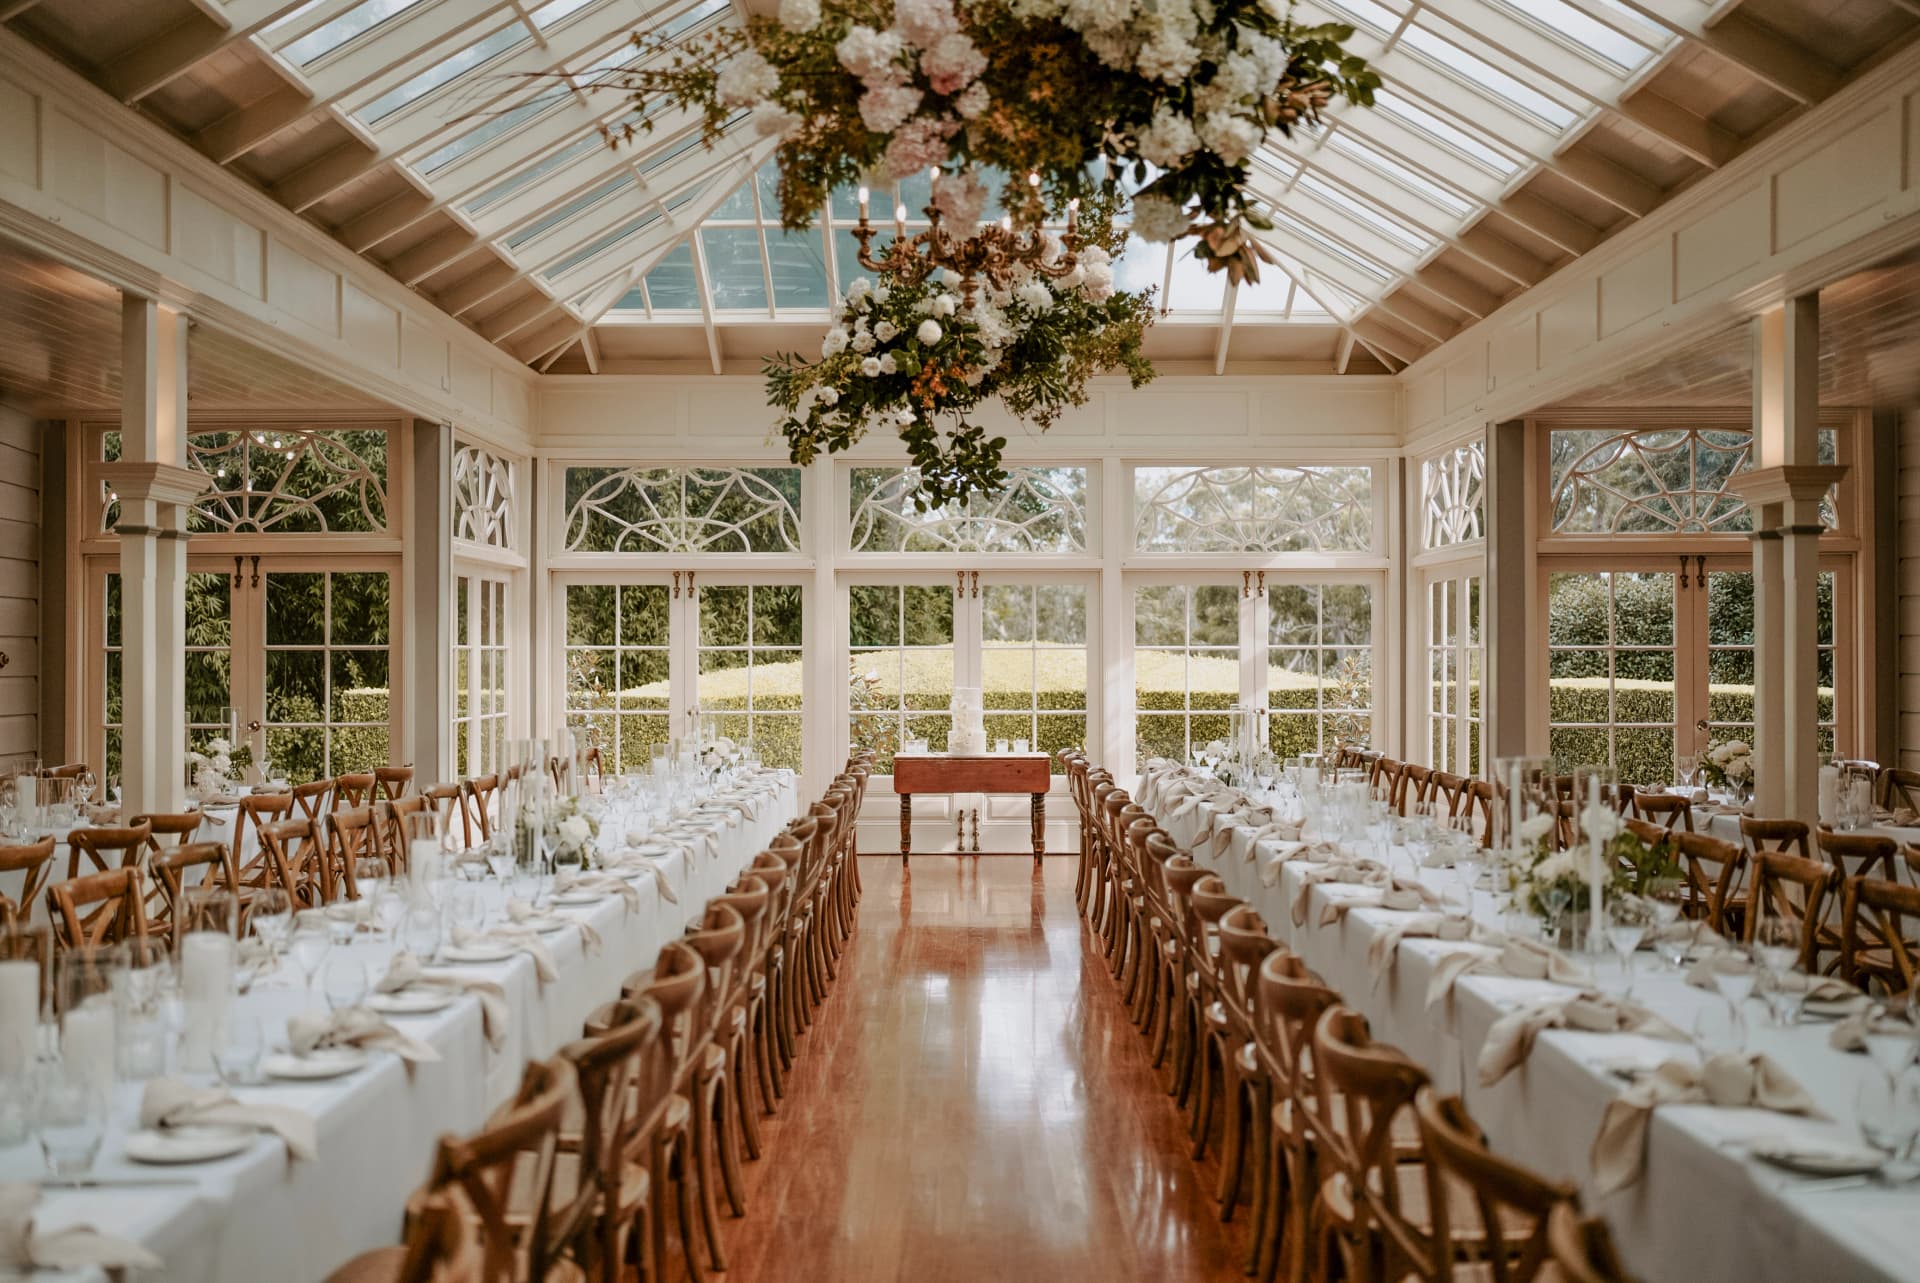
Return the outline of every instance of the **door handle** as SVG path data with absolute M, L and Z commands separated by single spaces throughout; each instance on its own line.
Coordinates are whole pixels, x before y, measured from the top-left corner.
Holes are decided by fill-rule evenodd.
M 257 733 L 262 729 L 262 723 L 257 720 L 250 720 L 247 724 L 247 731 Z

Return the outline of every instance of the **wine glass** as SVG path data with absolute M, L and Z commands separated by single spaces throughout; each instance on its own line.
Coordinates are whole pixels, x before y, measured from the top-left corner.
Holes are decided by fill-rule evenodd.
M 1777 913 L 1768 913 L 1755 919 L 1752 940 L 1753 950 L 1770 981 L 1769 1004 L 1778 1025 L 1791 1025 L 1803 990 L 1798 987 L 1790 988 L 1787 981 L 1800 957 L 1801 945 L 1800 923 L 1789 916 Z
M 1916 1141 L 1920 1139 L 1920 1080 L 1910 1071 L 1894 1074 L 1869 1073 L 1861 1075 L 1855 1098 L 1855 1118 L 1861 1136 L 1868 1146 L 1886 1157 L 1880 1175 L 1893 1184 L 1904 1184 L 1920 1174 L 1914 1155 Z
M 37 1087 L 34 1130 L 50 1175 L 64 1179 L 83 1176 L 90 1171 L 104 1135 L 108 1116 L 108 1100 L 95 1081 L 86 1074 L 55 1064 L 42 1065 Z
M 314 980 L 323 962 L 332 948 L 332 939 L 325 916 L 318 911 L 308 910 L 300 913 L 295 919 L 289 946 L 290 956 L 305 978 L 307 992 L 311 996 L 314 990 Z
M 497 838 L 485 847 L 485 859 L 488 868 L 499 882 L 505 885 L 511 876 L 515 863 L 514 854 L 510 844 Z
M 73 789 L 74 795 L 83 810 L 97 787 L 97 778 L 91 770 L 87 769 L 82 771 L 74 780 Z
M 284 890 L 269 887 L 255 891 L 252 896 L 249 917 L 254 932 L 267 946 L 269 951 L 277 955 L 288 941 L 292 923 L 290 900 Z
M 216 1039 L 214 1050 L 215 1069 L 221 1081 L 231 1086 L 251 1085 L 260 1082 L 260 1065 L 264 1052 L 264 1033 L 257 1015 L 240 1006 L 236 1006 L 229 1010 Z
M 1740 946 L 1730 946 L 1714 956 L 1711 965 L 1711 975 L 1715 988 L 1743 1022 L 1742 1007 L 1755 988 L 1758 977 L 1758 970 L 1749 954 Z
M 1685 888 L 1678 880 L 1668 879 L 1650 883 L 1643 898 L 1652 917 L 1653 925 L 1650 932 L 1657 954 L 1670 966 L 1676 969 L 1684 968 L 1691 943 L 1692 932 L 1680 926 L 1685 900 Z
M 1618 956 L 1626 985 L 1623 996 L 1631 998 L 1634 988 L 1634 971 L 1631 957 L 1644 939 L 1654 917 L 1639 896 L 1619 895 L 1604 901 L 1607 939 Z
M 1916 1042 L 1916 1027 L 1908 1021 L 1904 1008 L 1896 1008 L 1890 1004 L 1876 1003 L 1868 1012 L 1863 1033 L 1863 1041 L 1869 1056 L 1889 1078 L 1901 1073 L 1914 1063 L 1920 1044 Z
M 1694 1041 L 1705 1056 L 1741 1051 L 1745 1045 L 1745 1031 L 1744 1022 L 1737 1006 L 1727 1002 L 1717 1003 L 1708 1002 L 1697 1015 L 1692 1030 Z
M 417 901 L 408 905 L 400 924 L 401 940 L 405 950 L 424 963 L 429 962 L 438 954 L 442 935 L 442 919 L 440 911 L 428 902 Z
M 343 953 L 330 958 L 322 969 L 322 990 L 330 1010 L 337 1011 L 361 1005 L 368 991 L 369 979 L 366 962 L 356 957 Z

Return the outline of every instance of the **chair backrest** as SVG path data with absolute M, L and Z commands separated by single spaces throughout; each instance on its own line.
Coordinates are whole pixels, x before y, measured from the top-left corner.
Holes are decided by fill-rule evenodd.
M 1369 774 L 1370 789 L 1376 797 L 1391 803 L 1397 801 L 1402 764 L 1399 760 L 1382 755 L 1372 763 Z
M 737 1000 L 745 991 L 749 977 L 757 967 L 764 965 L 764 952 L 770 915 L 772 892 L 765 882 L 748 872 L 738 879 L 732 889 L 711 899 L 708 906 L 723 905 L 733 910 L 741 918 L 744 928 L 743 937 L 737 960 L 732 967 L 732 992 L 727 995 L 728 1002 Z
M 316 821 L 309 817 L 301 816 L 262 826 L 258 833 L 266 870 L 264 885 L 276 886 L 285 891 L 292 906 L 299 907 L 317 907 L 325 902 L 321 868 L 322 854 Z
M 492 834 L 492 813 L 501 782 L 497 773 L 468 778 L 461 784 L 464 795 L 461 814 L 465 846 L 471 847 L 490 838 Z
M 250 824 L 256 832 L 256 854 L 240 866 L 241 879 L 248 885 L 267 885 L 268 872 L 266 856 L 258 841 L 258 831 L 265 826 L 293 815 L 293 797 L 290 790 L 276 793 L 247 795 L 241 798 L 236 816 L 232 846 L 236 859 L 240 859 L 245 849 L 244 834 Z
M 1627 817 L 1624 821 L 1625 828 L 1650 847 L 1668 843 L 1672 835 L 1668 830 L 1656 823 L 1636 817 Z
M 1890 766 L 1883 769 L 1879 779 L 1879 799 L 1881 804 L 1891 810 L 1903 810 L 1920 812 L 1920 771 Z
M 1751 857 L 1752 885 L 1743 934 L 1750 943 L 1755 937 L 1761 917 L 1772 915 L 1799 922 L 1801 935 L 1800 968 L 1810 974 L 1818 972 L 1821 924 L 1825 921 L 1826 900 L 1834 875 L 1832 868 L 1822 862 L 1779 852 L 1762 851 Z
M 0 845 L 0 874 L 23 872 L 23 881 L 14 904 L 16 914 L 22 919 L 31 917 L 33 904 L 37 901 L 51 871 L 51 858 L 55 849 L 54 839 L 50 835 L 37 842 L 19 845 Z
M 430 799 L 422 794 L 409 794 L 387 803 L 377 811 L 377 834 L 380 853 L 386 860 L 393 876 L 403 876 L 409 869 L 409 851 L 407 833 L 407 820 L 410 816 L 428 814 Z
M 1690 798 L 1676 794 L 1643 790 L 1635 790 L 1630 805 L 1630 813 L 1650 822 L 1657 823 L 1669 830 L 1681 829 L 1687 832 L 1694 832 Z
M 141 866 L 134 864 L 53 883 L 46 892 L 56 941 L 63 947 L 72 948 L 118 943 L 128 939 L 145 939 L 148 933 L 144 905 L 146 886 Z
M 1382 1278 L 1398 1278 L 1434 1259 L 1436 1248 L 1428 1227 L 1418 1223 L 1419 1207 L 1403 1205 L 1403 1195 L 1411 1192 L 1397 1170 L 1402 1156 L 1394 1141 L 1395 1119 L 1412 1109 L 1415 1096 L 1428 1082 L 1427 1073 L 1396 1049 L 1372 1041 L 1364 1015 L 1336 1005 L 1323 1013 L 1314 1031 L 1314 1065 L 1323 1119 L 1340 1119 L 1337 1127 L 1319 1137 L 1320 1152 L 1328 1163 L 1328 1175 L 1343 1176 L 1356 1218 L 1354 1230 L 1361 1238 L 1378 1229 L 1387 1263 Z M 1438 1192 L 1429 1188 L 1420 1202 L 1431 1208 Z
M 393 803 L 408 795 L 414 776 L 414 768 L 409 764 L 396 766 L 391 765 L 377 768 L 373 772 L 376 787 L 375 798 Z
M 180 930 L 184 893 L 191 885 L 221 889 L 238 895 L 238 876 L 228 847 L 223 843 L 210 841 L 183 844 L 167 849 L 149 858 L 150 889 L 158 891 L 162 904 L 161 917 L 149 916 L 149 932 L 153 934 L 176 934 Z M 201 869 L 198 882 L 190 882 L 189 870 Z
M 78 877 L 83 872 L 98 872 L 138 863 L 148 848 L 151 829 L 146 823 L 136 823 L 125 827 L 76 828 L 68 835 L 69 855 L 68 878 Z
M 41 778 L 70 780 L 76 779 L 90 769 L 85 762 L 76 762 L 53 767 L 43 768 L 39 773 Z
M 1912 988 L 1920 971 L 1920 953 L 1905 932 L 1906 919 L 1920 919 L 1920 889 L 1876 878 L 1854 877 L 1843 882 L 1841 924 L 1841 975 L 1864 990 L 1874 978 L 1880 980 L 1889 995 L 1903 994 Z
M 1740 816 L 1739 829 L 1750 851 L 1756 854 L 1764 850 L 1787 852 L 1806 858 L 1810 855 L 1809 842 L 1810 828 L 1805 822 L 1792 819 L 1777 819 Z
M 645 1121 L 636 1089 L 640 1059 L 662 1033 L 664 1018 L 658 1005 L 645 997 L 608 1003 L 588 1016 L 584 1038 L 562 1048 L 559 1054 L 575 1067 L 583 1118 L 577 1139 L 562 1138 L 561 1147 L 578 1151 L 579 1175 L 572 1204 L 555 1212 L 555 1240 L 568 1243 L 591 1231 L 596 1203 L 612 1208 L 619 1202 L 629 1155 L 635 1148 L 635 1136 Z
M 707 983 L 703 991 L 696 1023 L 697 1035 L 703 1042 L 714 1035 L 725 1016 L 726 1007 L 733 990 L 733 973 L 746 941 L 746 924 L 738 911 L 716 900 L 709 902 L 700 925 L 686 933 L 683 942 L 700 956 L 707 970 Z
M 1340 1003 L 1340 995 L 1317 979 L 1300 957 L 1285 950 L 1276 950 L 1263 961 L 1259 977 L 1259 1008 L 1262 1022 L 1268 1027 L 1269 1043 L 1277 1047 L 1286 1092 L 1293 1098 L 1308 1129 L 1319 1130 L 1319 1096 L 1311 1052 L 1313 1033 L 1323 1013 Z
M 1428 1085 L 1417 1090 L 1414 1103 L 1432 1198 L 1431 1225 L 1434 1253 L 1427 1263 L 1428 1278 L 1451 1279 L 1455 1237 L 1477 1244 L 1498 1243 L 1503 1247 L 1480 1256 L 1491 1283 L 1530 1283 L 1550 1260 L 1549 1225 L 1554 1208 L 1577 1200 L 1576 1186 L 1550 1180 L 1492 1153 L 1458 1096 L 1442 1097 Z M 1455 1225 L 1454 1212 L 1472 1212 L 1474 1224 Z M 1446 1195 L 1451 1186 L 1465 1195 L 1457 1199 Z
M 199 810 L 176 813 L 154 813 L 135 816 L 129 822 L 134 825 L 146 824 L 150 830 L 149 846 L 156 854 L 170 847 L 192 842 L 205 817 Z
M 1227 1012 L 1244 1037 L 1252 1037 L 1259 969 L 1267 956 L 1279 946 L 1268 936 L 1265 924 L 1258 912 L 1250 905 L 1238 904 L 1221 917 L 1219 928 L 1221 944 L 1220 967 L 1223 976 L 1222 995 Z
M 1716 932 L 1726 933 L 1725 921 L 1730 891 L 1746 861 L 1746 851 L 1738 845 L 1704 834 L 1683 832 L 1674 835 L 1674 841 L 1689 888 L 1687 909 L 1691 917 L 1705 920 Z
M 327 854 L 321 865 L 322 889 L 327 901 L 359 898 L 355 868 L 361 859 L 379 857 L 380 851 L 373 807 L 367 805 L 356 808 L 337 810 L 329 823 L 326 842 Z
M 1895 880 L 1899 849 L 1897 841 L 1890 837 L 1878 834 L 1854 832 L 1840 833 L 1823 827 L 1815 831 L 1816 843 L 1822 853 L 1833 865 L 1839 878 L 1872 877 L 1890 881 Z
M 1630 1283 L 1630 1278 L 1619 1260 L 1604 1220 L 1600 1217 L 1582 1218 L 1576 1205 L 1569 1203 L 1556 1207 L 1549 1218 L 1548 1235 L 1553 1271 L 1559 1283 Z
M 1431 801 L 1431 768 L 1408 761 L 1402 765 L 1398 794 L 1393 800 L 1393 809 L 1404 816 L 1413 804 Z
M 1476 779 L 1469 782 L 1470 806 L 1478 822 L 1480 843 L 1483 848 L 1491 849 L 1496 838 L 1494 818 L 1497 795 L 1495 782 L 1482 779 Z
M 765 934 L 769 948 L 776 947 L 790 915 L 792 894 L 791 887 L 792 869 L 786 860 L 771 849 L 756 854 L 748 867 L 748 873 L 768 889 L 769 897 Z
M 1431 799 L 1437 804 L 1445 804 L 1447 817 L 1454 818 L 1468 812 L 1471 806 L 1470 782 L 1466 777 L 1449 772 L 1434 770 L 1431 775 Z
M 434 785 L 422 791 L 421 795 L 438 817 L 442 834 L 450 837 L 457 823 L 463 835 L 470 831 L 471 821 L 467 814 L 464 785 L 460 783 Z
M 328 800 L 333 792 L 334 781 L 330 778 L 318 779 L 294 786 L 289 793 L 295 809 L 293 813 L 314 820 L 318 825 L 328 808 Z
M 1190 964 L 1196 971 L 1207 977 L 1218 972 L 1214 959 L 1218 954 L 1212 943 L 1219 937 L 1220 923 L 1228 912 L 1243 902 L 1225 889 L 1224 884 L 1217 875 L 1209 874 L 1195 883 L 1190 894 L 1190 901 L 1199 931 L 1194 942 Z
M 526 1066 L 518 1093 L 483 1129 L 468 1138 L 444 1137 L 440 1140 L 431 1184 L 436 1188 L 458 1187 L 479 1227 L 484 1253 L 483 1275 L 487 1280 L 544 1279 L 553 1260 L 551 1197 L 552 1175 L 564 1114 L 578 1087 L 573 1064 L 559 1057 L 549 1062 L 531 1062 Z
M 636 991 L 658 1004 L 663 1016 L 664 1045 L 670 1053 L 665 1059 L 668 1082 L 675 1081 L 699 1044 L 695 1028 L 696 1008 L 706 984 L 707 966 L 702 956 L 686 943 L 674 940 L 663 947 L 650 974 L 644 977 L 644 986 Z M 628 994 L 622 996 L 635 996 L 631 980 Z
M 377 776 L 372 772 L 344 773 L 335 778 L 329 797 L 328 809 L 333 812 L 366 807 L 374 800 L 377 786 Z

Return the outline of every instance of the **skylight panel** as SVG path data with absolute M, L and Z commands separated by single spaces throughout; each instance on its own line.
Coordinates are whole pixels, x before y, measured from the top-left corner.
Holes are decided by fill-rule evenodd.
M 1498 99 L 1559 132 L 1564 132 L 1577 122 L 1578 116 L 1574 111 L 1449 40 L 1423 27 L 1417 21 L 1405 27 L 1399 43 L 1451 72 L 1476 90 Z
M 609 309 L 609 313 L 634 312 L 644 312 L 647 306 L 644 285 L 636 284 L 620 297 Z
M 1263 266 L 1260 280 L 1256 283 L 1244 283 L 1238 287 L 1234 303 L 1234 313 L 1236 321 L 1249 314 L 1284 314 L 1288 309 L 1289 298 L 1293 289 L 1293 281 L 1278 265 Z
M 463 207 L 468 214 L 476 213 L 595 148 L 604 148 L 607 144 L 598 132 L 589 132 L 572 144 L 548 154 L 532 165 L 528 166 L 483 192 Z
M 514 21 L 453 55 L 445 58 L 364 106 L 355 113 L 364 124 L 373 125 L 467 72 L 512 49 L 531 41 L 531 34 L 521 22 Z
M 1376 93 L 1374 109 L 1389 114 L 1503 179 L 1510 178 L 1523 167 L 1521 163 L 1482 140 L 1476 135 L 1419 106 L 1411 100 L 1391 91 L 1383 90 Z
M 543 32 L 562 22 L 567 17 L 590 4 L 594 0 L 549 0 L 549 2 L 534 9 L 530 15 L 537 27 Z
M 1209 272 L 1204 264 L 1194 257 L 1190 247 L 1175 247 L 1172 253 L 1171 279 L 1167 287 L 1164 305 L 1171 311 L 1189 311 L 1220 312 L 1224 305 L 1226 279 L 1224 273 Z
M 1655 50 L 1667 42 L 1651 34 L 1647 43 L 1643 43 L 1563 0 L 1525 0 L 1524 4 L 1510 0 L 1487 1 L 1558 38 L 1579 52 L 1622 76 L 1630 75 L 1654 55 Z M 1638 27 L 1630 12 L 1610 4 L 1609 9 L 1620 13 Z
M 1301 175 L 1298 186 L 1346 213 L 1350 214 L 1397 243 L 1417 253 L 1424 253 L 1433 246 L 1431 240 L 1311 173 Z
M 277 50 L 278 54 L 296 66 L 304 68 L 419 4 L 423 0 L 365 0 L 359 4 Z
M 545 215 L 512 234 L 507 240 L 508 247 L 516 249 L 563 222 L 617 192 L 636 185 L 636 181 L 631 174 L 621 174 L 565 202 Z
M 505 134 L 569 95 L 563 86 L 550 91 L 536 96 L 510 109 L 498 113 L 422 158 L 416 167 L 422 174 L 430 175 L 489 141 Z
M 1137 236 L 1129 235 L 1122 252 L 1113 263 L 1116 289 L 1126 291 L 1137 291 L 1152 288 L 1155 292 L 1155 304 L 1164 306 L 1165 301 L 1161 296 L 1165 280 L 1167 246 L 1148 242 Z
M 543 278 L 551 281 L 559 278 L 567 272 L 607 250 L 633 234 L 658 221 L 661 216 L 658 207 L 653 207 L 639 217 L 623 225 L 617 230 L 602 236 L 566 256 L 542 273 Z
M 758 228 L 722 227 L 702 227 L 699 232 L 706 263 L 711 296 L 715 310 L 752 310 L 764 312 L 769 309 L 764 262 Z
M 1390 279 L 1390 272 L 1308 225 L 1297 222 L 1288 222 L 1288 229 L 1371 278 L 1384 282 Z
M 1426 178 L 1406 165 L 1342 130 L 1334 132 L 1328 139 L 1327 146 L 1350 156 L 1375 169 L 1387 177 L 1430 199 L 1440 206 L 1464 217 L 1472 213 L 1473 205 L 1448 189 Z
M 819 229 L 792 232 L 770 226 L 765 233 L 765 243 L 776 308 L 825 309 L 829 302 L 823 241 Z
M 683 241 L 661 259 L 645 276 L 644 284 L 648 300 L 654 311 L 700 311 L 700 293 L 690 246 Z

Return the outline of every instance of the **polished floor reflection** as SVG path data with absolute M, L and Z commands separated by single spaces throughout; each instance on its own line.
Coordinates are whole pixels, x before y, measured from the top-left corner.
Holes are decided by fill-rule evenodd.
M 1221 1225 L 1209 1193 L 1215 1170 L 1189 1161 L 1181 1116 L 1164 1093 L 1100 958 L 1089 952 L 1073 898 L 1073 859 L 1049 857 L 1041 873 L 1021 858 L 922 856 L 904 874 L 896 858 L 863 858 L 864 900 L 840 977 L 804 1049 L 780 1117 L 764 1125 L 765 1161 L 748 1165 L 748 1215 L 730 1226 L 728 1279 L 765 1283 L 823 1280 L 982 1281 L 986 1282 L 1238 1278 L 1239 1228 Z

